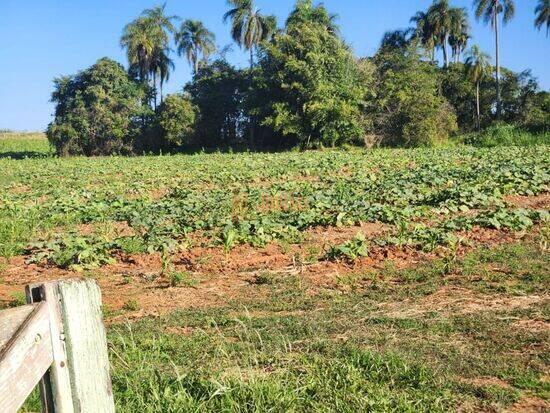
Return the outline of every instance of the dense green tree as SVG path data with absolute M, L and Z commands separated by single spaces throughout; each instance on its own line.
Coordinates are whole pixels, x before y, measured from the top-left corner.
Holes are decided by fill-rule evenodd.
M 502 20 L 504 24 L 508 23 L 514 16 L 515 12 L 515 5 L 513 0 L 474 0 L 475 12 L 476 17 L 478 20 L 482 18 L 486 24 L 490 23 L 495 32 L 495 58 L 496 80 L 496 89 L 497 117 L 500 117 L 502 112 L 501 87 L 500 79 L 501 75 L 500 66 L 500 21 L 499 14 L 503 15 Z
M 130 153 L 141 132 L 140 120 L 146 110 L 142 103 L 145 93 L 143 87 L 138 83 L 132 80 L 121 65 L 107 58 L 102 58 L 91 67 L 73 76 L 67 76 L 55 79 L 55 89 L 52 95 L 52 100 L 56 105 L 54 121 L 48 126 L 47 135 L 59 155 L 107 155 L 115 153 Z
M 398 50 L 388 51 L 382 50 L 373 58 L 377 68 L 375 76 L 376 82 L 376 96 L 369 104 L 366 115 L 373 119 L 372 130 L 373 134 L 381 135 L 383 143 L 391 145 L 408 146 L 424 146 L 433 145 L 446 141 L 450 134 L 456 130 L 456 117 L 450 105 L 440 92 L 438 68 L 429 63 L 422 61 L 414 46 L 405 53 Z
M 197 144 L 207 147 L 225 147 L 242 144 L 244 139 L 248 119 L 244 111 L 243 106 L 249 85 L 249 76 L 247 72 L 238 70 L 224 60 L 218 60 L 201 66 L 191 82 L 184 87 L 189 94 L 192 102 L 198 110 L 198 116 L 195 128 Z
M 301 9 L 299 13 L 295 10 L 290 16 L 316 16 L 311 20 L 300 18 L 290 18 L 285 31 L 276 35 L 270 44 L 265 44 L 261 64 L 265 80 L 262 92 L 271 97 L 267 107 L 269 113 L 263 119 L 262 124 L 271 128 L 290 142 L 296 143 L 305 148 L 320 146 L 332 146 L 359 141 L 364 137 L 365 130 L 361 107 L 366 92 L 355 60 L 350 50 L 332 30 L 328 30 L 327 24 L 329 15 L 322 6 L 312 7 L 311 2 L 301 1 L 296 6 Z M 310 12 L 304 13 L 307 7 L 313 8 Z
M 489 78 L 492 69 L 489 62 L 490 58 L 488 54 L 482 52 L 478 46 L 474 44 L 467 54 L 465 63 L 468 76 L 476 86 L 476 124 L 478 131 L 481 127 L 480 95 L 480 90 L 481 84 L 485 79 Z
M 335 14 L 331 13 L 321 4 L 314 6 L 312 0 L 297 0 L 296 4 L 286 21 L 286 26 L 297 25 L 304 23 L 315 23 L 321 25 L 329 32 L 335 35 L 339 33 L 339 28 L 336 22 L 339 17 Z
M 539 0 L 535 10 L 536 16 L 535 23 L 535 27 L 540 30 L 544 26 L 546 26 L 547 37 L 550 33 L 550 0 Z
M 179 31 L 176 34 L 175 39 L 177 46 L 177 51 L 180 56 L 185 55 L 188 61 L 193 66 L 193 75 L 198 72 L 200 60 L 206 61 L 211 54 L 215 52 L 216 48 L 215 41 L 215 36 L 211 31 L 207 29 L 201 21 L 193 20 L 187 20 L 182 23 Z
M 158 107 L 157 122 L 160 129 L 161 139 L 163 146 L 174 147 L 178 147 L 184 144 L 190 144 L 193 136 L 196 117 L 196 108 L 189 99 L 179 94 L 172 94 L 167 96 L 163 103 Z
M 414 29 L 407 29 L 405 30 L 399 30 L 389 31 L 385 33 L 383 37 L 380 45 L 380 49 L 385 50 L 391 50 L 395 49 L 400 50 L 405 50 L 410 46 L 412 41 L 414 37 Z
M 231 33 L 232 37 L 237 44 L 250 52 L 250 66 L 253 67 L 254 63 L 254 48 L 258 46 L 261 42 L 270 38 L 276 30 L 277 23 L 275 16 L 266 16 L 262 15 L 260 10 L 255 6 L 254 0 L 228 0 L 227 2 L 231 9 L 224 14 L 224 22 L 231 20 Z

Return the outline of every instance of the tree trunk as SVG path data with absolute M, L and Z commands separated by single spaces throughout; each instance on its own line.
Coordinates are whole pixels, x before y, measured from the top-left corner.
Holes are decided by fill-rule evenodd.
M 500 80 L 500 47 L 499 20 L 498 13 L 499 12 L 495 11 L 494 16 L 495 38 L 495 43 L 496 51 L 495 55 L 496 61 L 496 83 L 497 105 L 497 119 L 501 119 L 502 109 L 501 99 Z
M 478 81 L 476 85 L 476 103 L 477 123 L 477 129 L 479 132 L 481 128 L 480 121 L 480 82 Z
M 163 80 L 161 79 L 159 84 L 160 86 L 160 99 L 162 105 L 163 102 Z
M 154 108 L 156 111 L 157 105 L 157 86 L 156 75 L 156 71 L 154 71 L 153 74 L 153 80 L 154 98 Z
M 253 69 L 254 63 L 253 47 L 251 47 L 250 50 L 250 69 Z
M 445 67 L 447 67 L 449 66 L 449 62 L 448 43 L 448 34 L 446 34 L 444 39 L 443 50 L 444 55 Z

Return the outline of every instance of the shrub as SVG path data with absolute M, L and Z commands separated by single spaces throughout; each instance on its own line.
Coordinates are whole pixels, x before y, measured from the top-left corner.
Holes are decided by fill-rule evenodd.
M 108 58 L 102 58 L 89 68 L 73 76 L 65 76 L 54 80 L 55 90 L 52 95 L 52 101 L 56 103 L 55 120 L 48 126 L 47 136 L 59 155 L 84 155 L 89 156 L 131 152 L 135 142 L 141 131 L 141 122 L 146 108 L 142 103 L 145 96 L 145 89 L 129 77 L 122 65 Z
M 547 132 L 539 134 L 534 134 L 521 128 L 511 125 L 498 124 L 481 131 L 483 132 L 468 135 L 465 139 L 465 143 L 479 147 L 515 146 L 523 146 L 546 145 L 550 144 L 550 132 Z
M 422 61 L 415 50 L 409 50 L 405 52 L 399 50 L 379 54 L 374 59 L 377 66 L 376 79 L 377 83 L 376 92 L 376 97 L 370 101 L 367 107 L 367 116 L 374 118 L 372 133 L 383 136 L 383 143 L 396 146 L 431 146 L 445 142 L 457 128 L 456 117 L 451 106 L 439 91 L 439 81 L 436 67 L 426 62 Z
M 366 92 L 363 76 L 350 50 L 329 26 L 330 20 L 328 13 L 323 6 L 312 6 L 310 2 L 300 2 L 289 19 L 285 31 L 276 35 L 271 43 L 264 45 L 261 65 L 264 77 L 264 93 L 271 98 L 266 104 L 267 110 L 262 123 L 287 140 L 305 147 L 332 146 L 360 142 L 365 134 L 365 124 L 361 108 Z M 310 18 L 316 14 L 317 19 Z

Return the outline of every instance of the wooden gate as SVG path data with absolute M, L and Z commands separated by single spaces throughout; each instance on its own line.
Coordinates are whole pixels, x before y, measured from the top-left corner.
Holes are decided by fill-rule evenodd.
M 111 386 L 105 329 L 102 321 L 100 289 L 93 280 L 75 280 L 43 283 L 26 287 L 27 305 L 0 311 L 0 412 L 5 413 L 17 412 L 34 388 L 39 385 L 43 412 L 52 413 L 109 413 L 114 412 L 114 402 Z

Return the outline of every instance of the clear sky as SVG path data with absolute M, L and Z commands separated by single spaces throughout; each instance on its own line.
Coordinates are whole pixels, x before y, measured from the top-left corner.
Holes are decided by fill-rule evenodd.
M 52 90 L 52 79 L 58 75 L 72 74 L 91 65 L 100 57 L 107 56 L 126 64 L 124 52 L 120 49 L 119 38 L 124 25 L 140 14 L 142 10 L 161 3 L 153 0 L 0 0 L 0 127 L 18 130 L 43 130 L 52 119 L 53 106 L 49 101 Z M 359 56 L 373 55 L 383 34 L 387 30 L 407 27 L 410 18 L 416 11 L 427 9 L 432 0 L 325 0 L 324 4 L 330 11 L 338 14 L 343 36 Z M 538 33 L 533 25 L 536 0 L 516 0 L 516 18 L 504 29 L 502 37 L 502 64 L 516 71 L 531 68 L 543 88 L 550 89 L 550 41 L 544 30 Z M 167 0 L 167 12 L 186 18 L 200 19 L 216 34 L 218 46 L 224 46 L 231 43 L 228 27 L 222 23 L 222 15 L 227 9 L 226 0 Z M 474 42 L 494 56 L 494 42 L 491 30 L 473 19 L 472 0 L 453 0 L 453 5 L 468 8 L 473 29 Z M 277 15 L 282 25 L 295 0 L 256 0 L 263 13 Z M 176 69 L 166 89 L 169 93 L 179 90 L 190 77 L 190 69 L 186 61 L 175 56 Z M 235 46 L 233 52 L 228 55 L 229 60 L 238 65 L 246 65 L 246 56 Z

